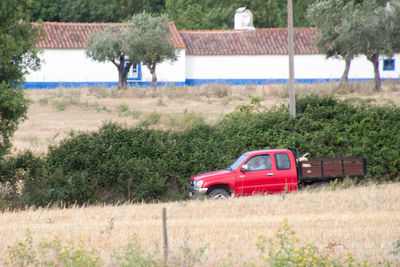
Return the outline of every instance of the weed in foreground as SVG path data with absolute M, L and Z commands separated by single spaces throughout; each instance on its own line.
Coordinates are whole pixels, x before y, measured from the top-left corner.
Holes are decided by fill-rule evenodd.
M 171 128 L 181 130 L 190 129 L 200 125 L 204 125 L 206 123 L 203 115 L 192 112 L 189 112 L 178 118 L 178 117 L 173 116 L 169 116 L 167 121 L 164 123 Z
M 393 242 L 393 250 L 388 253 L 389 258 L 375 264 L 370 264 L 366 260 L 359 262 L 350 254 L 344 257 L 331 257 L 321 253 L 315 245 L 311 243 L 301 245 L 296 233 L 290 229 L 286 219 L 283 224 L 277 231 L 274 238 L 266 239 L 264 235 L 259 235 L 256 245 L 258 252 L 258 257 L 246 263 L 242 258 L 243 254 L 235 255 L 231 252 L 219 266 L 269 266 L 273 267 L 294 266 L 312 266 L 331 267 L 345 266 L 349 267 L 368 266 L 400 266 L 400 241 Z M 8 259 L 5 263 L 6 266 L 100 266 L 107 266 L 100 260 L 96 249 L 86 249 L 83 238 L 77 243 L 71 243 L 64 244 L 56 238 L 51 241 L 43 240 L 35 245 L 29 228 L 26 232 L 25 240 L 8 247 Z M 160 256 L 160 251 L 146 252 L 142 249 L 136 238 L 132 238 L 130 242 L 113 253 L 109 266 L 155 266 L 204 266 L 208 260 L 205 254 L 208 245 L 195 249 L 191 248 L 186 234 L 181 249 L 181 253 L 171 255 L 171 259 L 164 263 Z M 115 226 L 112 218 L 106 228 L 110 233 Z
M 123 248 L 121 254 L 115 253 L 114 257 L 116 260 L 117 266 L 126 267 L 134 266 L 137 267 L 150 267 L 163 266 L 162 262 L 155 259 L 155 255 L 149 254 L 145 254 L 141 247 L 137 241 L 135 237 Z
M 53 105 L 55 106 L 56 110 L 61 111 L 67 110 L 66 109 L 67 107 L 71 105 L 67 102 L 63 100 L 59 100 L 57 99 L 53 101 Z
M 153 111 L 142 119 L 140 120 L 139 125 L 141 127 L 146 127 L 151 126 L 156 124 L 160 121 L 161 115 L 161 114 L 155 111 Z
M 275 238 L 266 240 L 264 236 L 260 235 L 256 244 L 259 252 L 259 256 L 262 266 L 270 266 L 274 267 L 287 266 L 320 266 L 327 267 L 346 266 L 350 267 L 363 266 L 374 266 L 365 260 L 362 262 L 358 262 L 350 253 L 344 258 L 332 258 L 321 254 L 316 246 L 311 243 L 304 245 L 299 245 L 299 240 L 294 231 L 290 229 L 286 219 L 285 219 L 282 227 L 277 230 Z M 379 262 L 379 265 L 386 266 L 397 266 L 400 262 L 397 258 L 390 261 Z M 394 245 L 394 253 L 399 252 L 400 243 L 398 240 Z M 256 265 L 253 260 L 250 265 Z
M 35 146 L 39 145 L 40 141 L 38 137 L 36 136 L 26 136 L 21 139 L 25 142 L 31 143 L 30 144 L 31 146 Z
M 38 102 L 40 105 L 47 105 L 49 102 L 49 98 L 47 97 L 43 97 L 39 99 Z
M 9 266 L 71 266 L 84 267 L 82 266 L 92 267 L 100 265 L 100 261 L 96 249 L 86 250 L 84 242 L 82 238 L 77 246 L 71 243 L 64 245 L 61 244 L 60 240 L 56 239 L 51 241 L 43 240 L 39 243 L 38 248 L 35 248 L 30 230 L 28 229 L 26 233 L 25 241 L 20 241 L 16 244 L 8 247 L 9 260 L 6 264 Z
M 129 106 L 126 104 L 120 104 L 116 109 L 118 113 L 119 116 L 131 116 L 135 119 L 138 119 L 140 117 L 141 113 L 140 111 L 134 110 L 130 110 Z
M 92 109 L 98 112 L 102 111 L 111 112 L 106 106 L 102 105 L 101 105 L 97 102 L 92 103 L 86 102 L 84 102 L 80 104 L 80 105 L 83 109 L 88 110 Z
M 205 258 L 204 257 L 205 252 L 208 246 L 208 244 L 196 249 L 192 249 L 189 244 L 189 240 L 187 236 L 187 235 L 186 231 L 184 237 L 183 242 L 183 246 L 182 244 L 181 248 L 182 253 L 179 255 L 174 255 L 173 260 L 172 266 L 198 266 L 196 265 L 203 266 L 202 262 Z

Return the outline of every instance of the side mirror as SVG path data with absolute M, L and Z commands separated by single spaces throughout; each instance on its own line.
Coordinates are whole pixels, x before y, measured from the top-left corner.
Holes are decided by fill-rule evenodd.
M 249 165 L 245 164 L 241 167 L 240 171 L 243 172 L 247 171 L 248 170 L 248 166 Z

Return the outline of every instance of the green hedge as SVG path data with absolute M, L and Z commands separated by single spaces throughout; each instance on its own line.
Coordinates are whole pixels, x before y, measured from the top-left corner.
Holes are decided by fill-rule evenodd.
M 400 108 L 393 106 L 376 106 L 371 104 L 339 100 L 331 96 L 319 96 L 311 95 L 297 100 L 297 118 L 290 118 L 286 107 L 278 107 L 268 110 L 263 110 L 257 99 L 252 99 L 252 105 L 238 107 L 236 112 L 228 115 L 213 125 L 198 124 L 182 131 L 165 131 L 142 128 L 127 128 L 114 124 L 106 124 L 97 132 L 87 133 L 65 139 L 58 145 L 50 148 L 48 154 L 40 159 L 29 152 L 1 161 L 0 183 L 14 185 L 22 180 L 25 186 L 20 190 L 19 199 L 16 185 L 4 193 L 0 197 L 15 205 L 36 205 L 43 206 L 51 203 L 76 204 L 105 202 L 110 203 L 130 201 L 176 200 L 186 198 L 188 180 L 193 174 L 224 168 L 243 152 L 252 149 L 298 147 L 300 152 L 309 152 L 313 157 L 353 155 L 366 157 L 368 162 L 368 174 L 370 179 L 383 180 L 395 180 L 400 174 Z

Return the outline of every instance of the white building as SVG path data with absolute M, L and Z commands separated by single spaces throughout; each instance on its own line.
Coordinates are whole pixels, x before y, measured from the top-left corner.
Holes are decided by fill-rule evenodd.
M 226 30 L 194 31 L 177 31 L 173 22 L 169 23 L 171 35 L 171 41 L 174 45 L 178 59 L 174 62 L 165 62 L 157 66 L 158 85 L 170 84 L 181 85 L 194 85 L 207 83 L 250 84 L 286 83 L 288 79 L 287 29 L 253 29 L 251 18 L 251 12 L 245 9 L 238 9 L 235 18 L 235 25 L 238 29 Z M 112 63 L 99 63 L 92 60 L 85 55 L 86 42 L 90 34 L 107 26 L 121 24 L 101 23 L 44 23 L 43 27 L 47 34 L 46 38 L 40 41 L 39 45 L 43 50 L 42 58 L 43 62 L 41 70 L 28 74 L 24 88 L 54 88 L 60 86 L 70 87 L 87 86 L 116 86 L 118 82 L 118 71 Z M 295 79 L 297 83 L 311 83 L 333 81 L 338 81 L 343 73 L 345 65 L 343 60 L 334 58 L 326 59 L 325 55 L 319 54 L 313 43 L 313 39 L 316 33 L 316 28 L 296 28 L 294 32 L 295 52 Z M 349 75 L 350 81 L 361 81 L 370 80 L 374 78 L 373 66 L 363 55 L 354 59 L 351 64 Z M 380 72 L 382 80 L 391 79 L 399 79 L 400 73 L 400 55 L 396 54 L 393 58 L 381 58 L 380 65 Z M 131 85 L 147 86 L 151 84 L 151 75 L 146 67 L 139 64 L 130 75 L 128 82 Z
M 41 69 L 28 75 L 24 84 L 24 88 L 55 88 L 60 86 L 69 87 L 92 86 L 118 86 L 118 70 L 111 62 L 107 63 L 99 63 L 86 56 L 85 50 L 90 34 L 103 29 L 109 26 L 119 26 L 122 24 L 110 23 L 66 23 L 46 22 L 41 25 L 46 33 L 46 37 L 38 42 L 38 46 L 44 50 L 41 56 L 42 62 Z M 164 62 L 158 65 L 156 71 L 157 77 L 160 84 L 172 83 L 181 85 L 185 84 L 185 53 L 184 44 L 173 22 L 169 22 L 169 26 L 171 34 L 171 41 L 176 49 L 177 60 L 173 62 Z M 147 85 L 151 85 L 151 75 L 148 69 L 140 63 L 131 72 L 128 77 L 128 83 L 132 84 Z

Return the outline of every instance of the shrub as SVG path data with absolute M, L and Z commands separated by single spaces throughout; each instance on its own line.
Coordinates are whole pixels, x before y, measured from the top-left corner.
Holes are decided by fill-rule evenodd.
M 367 158 L 369 178 L 376 181 L 397 180 L 400 175 L 400 108 L 392 106 L 377 106 L 367 103 L 357 103 L 339 100 L 331 96 L 321 96 L 309 95 L 297 100 L 297 118 L 290 117 L 285 106 L 265 110 L 257 97 L 252 97 L 249 105 L 240 107 L 234 112 L 212 125 L 204 124 L 199 117 L 189 113 L 181 121 L 183 129 L 179 131 L 168 130 L 164 131 L 137 127 L 125 128 L 116 124 L 106 124 L 99 131 L 72 136 L 62 141 L 59 145 L 50 147 L 47 155 L 41 159 L 29 153 L 6 160 L 1 163 L 3 167 L 0 171 L 0 183 L 11 188 L 2 193 L 2 198 L 12 200 L 14 196 L 30 205 L 46 205 L 50 203 L 77 204 L 103 202 L 111 203 L 129 201 L 178 200 L 186 197 L 188 180 L 193 174 L 224 168 L 244 151 L 267 148 L 283 148 L 294 146 L 303 152 L 309 152 L 312 157 L 339 156 L 363 156 Z M 156 112 L 142 121 L 144 127 L 159 121 L 160 114 Z M 17 182 L 10 178 L 16 175 L 23 181 L 23 199 L 16 194 Z
M 39 202 L 30 198 L 35 194 L 34 190 L 41 191 L 39 180 L 43 173 L 45 163 L 43 159 L 32 154 L 32 152 L 29 151 L 19 154 L 14 157 L 7 158 L 0 161 L 0 186 L 2 189 L 0 205 L 0 209 L 13 208 L 21 208 L 27 205 L 47 205 L 52 199 L 48 199 L 44 202 Z M 33 188 L 30 187 L 34 184 Z

